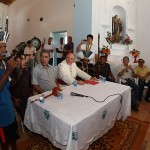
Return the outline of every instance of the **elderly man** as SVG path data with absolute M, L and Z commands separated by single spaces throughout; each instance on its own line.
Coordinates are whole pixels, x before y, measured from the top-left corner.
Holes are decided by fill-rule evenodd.
M 76 78 L 78 76 L 82 78 L 83 79 L 92 80 L 96 80 L 96 78 L 93 78 L 89 75 L 83 71 L 81 70 L 77 67 L 75 61 L 74 63 L 75 57 L 73 53 L 69 53 L 68 55 L 67 53 L 66 59 L 67 60 L 65 60 L 61 63 L 59 64 L 58 68 L 58 72 L 59 76 L 58 74 L 59 79 L 63 80 L 67 85 L 70 85 L 74 83 L 75 82 L 76 82 L 81 85 L 84 85 L 84 82 L 81 80 L 77 81 Z
M 57 67 L 54 67 L 48 64 L 50 59 L 50 54 L 48 50 L 42 50 L 40 54 L 40 63 L 36 65 L 33 69 L 32 80 L 32 84 L 35 91 L 39 93 L 43 93 L 45 91 L 49 91 L 53 89 L 53 88 L 57 86 L 57 81 L 56 83 L 57 75 Z
M 148 102 L 149 104 L 150 100 L 150 71 L 148 67 L 144 65 L 145 61 L 143 59 L 139 59 L 138 62 L 138 66 L 135 67 L 134 70 L 136 77 L 140 78 L 139 79 L 138 83 L 139 87 L 139 99 L 141 102 L 143 94 L 144 86 L 148 86 L 148 91 L 145 97 L 146 102 Z
M 138 85 L 134 82 L 133 75 L 134 77 L 134 72 L 131 66 L 130 64 L 129 66 L 129 57 L 127 56 L 126 55 L 123 59 L 123 64 L 119 66 L 118 65 L 118 70 L 117 74 L 120 79 L 121 79 L 121 83 L 125 85 L 127 85 L 131 87 L 133 91 L 131 97 L 131 107 L 134 111 L 138 111 L 138 106 L 137 108 L 138 104 L 137 106 L 139 99 L 139 89 Z
M 16 150 L 16 142 L 17 134 L 16 129 L 17 131 L 17 126 L 13 104 L 12 102 L 10 93 L 9 88 L 10 83 L 9 82 L 9 76 L 12 72 L 16 66 L 17 64 L 14 60 L 13 58 L 9 59 L 6 63 L 4 62 L 6 50 L 6 43 L 0 41 L 0 141 L 2 149 L 3 150 L 9 149 L 9 143 L 11 144 L 11 148 L 14 150 Z

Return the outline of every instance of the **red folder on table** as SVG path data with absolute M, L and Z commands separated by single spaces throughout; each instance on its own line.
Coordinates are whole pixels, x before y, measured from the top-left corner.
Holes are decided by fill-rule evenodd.
M 84 83 L 94 85 L 98 84 L 99 82 L 91 80 L 84 80 Z

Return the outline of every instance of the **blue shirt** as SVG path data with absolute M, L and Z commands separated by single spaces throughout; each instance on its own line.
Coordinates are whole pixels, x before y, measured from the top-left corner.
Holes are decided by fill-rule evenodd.
M 7 80 L 4 85 L 2 90 L 0 92 L 0 127 L 4 127 L 9 125 L 15 121 L 15 114 L 13 104 L 12 102 L 10 93 L 9 88 L 10 84 L 9 80 Z M 2 76 L 5 71 L 5 70 L 0 69 L 0 77 Z

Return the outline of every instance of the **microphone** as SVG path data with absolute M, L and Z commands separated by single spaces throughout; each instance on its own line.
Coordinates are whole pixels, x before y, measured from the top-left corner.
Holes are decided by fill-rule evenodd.
M 5 58 L 8 60 L 12 57 L 10 52 L 6 52 L 5 54 Z
M 73 92 L 71 92 L 70 95 L 72 96 L 85 97 L 90 97 L 85 95 L 84 95 Z

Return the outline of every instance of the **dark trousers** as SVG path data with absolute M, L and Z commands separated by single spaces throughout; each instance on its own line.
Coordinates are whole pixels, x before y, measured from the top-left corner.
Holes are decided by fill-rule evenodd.
M 144 87 L 144 86 L 148 86 L 148 90 L 146 96 L 145 95 L 145 100 L 149 100 L 150 94 L 150 82 L 149 80 L 147 84 L 144 80 L 139 79 L 138 83 L 139 87 L 139 99 L 142 100 L 143 93 Z
M 27 104 L 27 100 L 25 100 L 21 102 L 20 105 L 21 106 L 15 107 L 17 111 L 21 118 L 22 122 L 24 121 L 25 109 L 26 111 Z
M 131 105 L 132 105 L 136 104 L 139 100 L 139 89 L 138 85 L 133 81 L 135 80 L 127 79 L 126 80 L 127 82 L 123 84 L 130 86 L 132 88 L 131 97 Z

